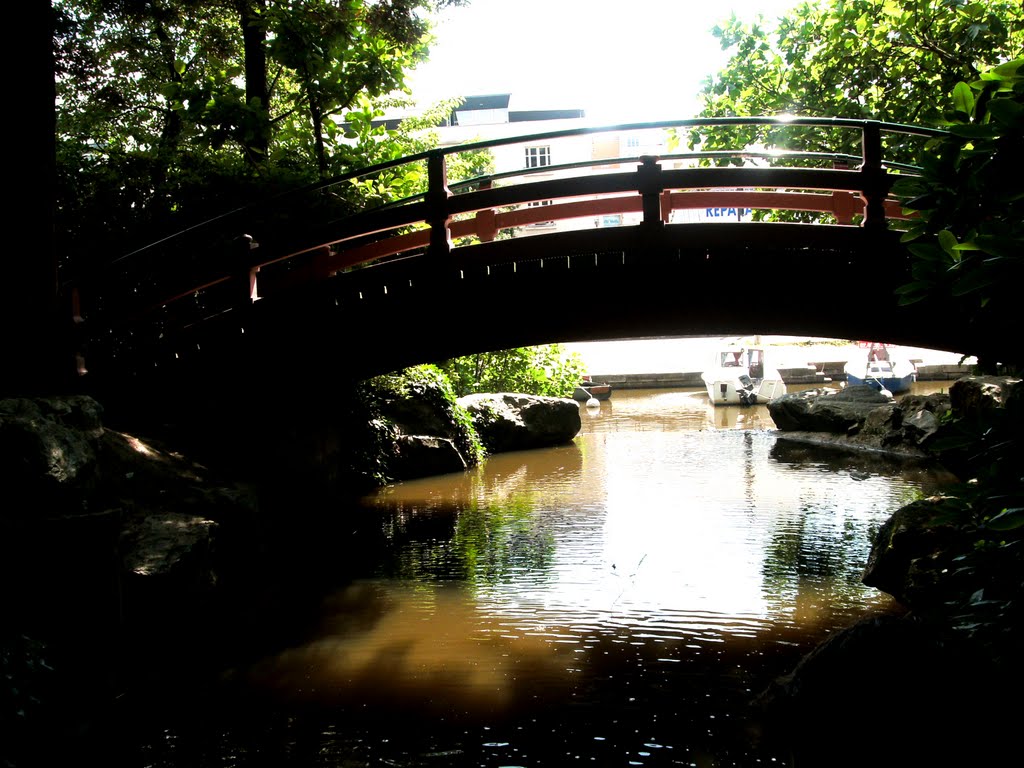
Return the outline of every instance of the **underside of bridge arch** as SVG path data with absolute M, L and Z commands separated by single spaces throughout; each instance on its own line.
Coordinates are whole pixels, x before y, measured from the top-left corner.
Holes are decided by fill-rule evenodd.
M 254 321 L 272 359 L 287 359 L 300 368 L 308 364 L 359 377 L 475 352 L 551 342 L 667 336 L 704 336 L 758 333 L 872 339 L 957 351 L 976 345 L 970 330 L 946 313 L 899 306 L 894 289 L 910 280 L 908 254 L 894 233 L 871 234 L 860 228 L 777 224 L 701 225 L 662 226 L 650 233 L 640 228 L 588 231 L 497 242 L 460 249 L 443 263 L 426 256 L 363 270 L 323 284 L 278 305 L 255 306 Z
M 161 342 L 108 366 L 100 359 L 98 378 L 155 393 L 163 391 L 200 400 L 250 402 L 288 394 L 296 396 L 411 365 L 483 351 L 554 342 L 650 337 L 779 334 L 880 340 L 978 355 L 991 340 L 942 307 L 899 307 L 894 289 L 909 281 L 909 256 L 894 232 L 870 232 L 857 227 L 746 223 L 726 225 L 702 224 L 591 230 L 500 241 L 457 249 L 447 256 L 419 255 L 345 273 L 222 315 L 187 332 L 161 333 Z

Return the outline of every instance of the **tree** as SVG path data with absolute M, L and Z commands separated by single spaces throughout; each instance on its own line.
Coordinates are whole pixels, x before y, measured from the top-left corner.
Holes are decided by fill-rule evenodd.
M 1024 47 L 1024 9 L 1018 0 L 827 0 L 801 3 L 771 28 L 762 20 L 745 25 L 734 16 L 712 31 L 731 56 L 723 71 L 708 79 L 702 92 L 704 117 L 783 115 L 865 118 L 909 124 L 939 126 L 943 119 L 940 95 L 950 93 L 958 81 L 974 82 L 984 70 L 1014 58 Z M 833 132 L 750 129 L 734 133 L 694 131 L 688 138 L 691 144 L 701 143 L 704 149 L 731 149 L 758 141 L 780 148 L 798 134 L 804 149 L 838 149 Z M 921 146 L 909 144 L 902 148 L 902 159 L 912 160 Z M 856 137 L 848 135 L 841 140 L 849 151 L 859 151 Z M 890 159 L 898 159 L 899 147 L 888 147 Z
M 58 15 L 57 48 L 59 215 L 63 253 L 74 251 L 85 264 L 107 259 L 245 203 L 338 175 L 367 161 L 351 152 L 340 121 L 345 113 L 405 88 L 405 72 L 427 55 L 430 10 L 462 0 L 74 0 L 54 0 Z M 350 186 L 337 188 L 324 200 L 346 212 L 358 204 L 360 189 Z M 373 140 L 386 143 L 395 137 L 384 133 Z

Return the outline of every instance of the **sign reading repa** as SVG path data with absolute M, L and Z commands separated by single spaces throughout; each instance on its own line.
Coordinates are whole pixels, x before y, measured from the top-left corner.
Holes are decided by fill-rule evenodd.
M 743 216 L 750 214 L 751 209 L 746 208 L 724 207 L 705 208 L 705 218 L 733 218 L 742 219 Z

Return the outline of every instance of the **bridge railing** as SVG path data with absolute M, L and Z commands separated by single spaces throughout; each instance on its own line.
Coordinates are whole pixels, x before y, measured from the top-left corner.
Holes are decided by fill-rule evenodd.
M 454 254 L 471 259 L 476 245 L 504 237 L 543 236 L 555 231 L 593 227 L 616 220 L 647 231 L 686 224 L 684 212 L 702 209 L 799 212 L 830 215 L 838 225 L 884 230 L 889 219 L 903 217 L 899 203 L 887 195 L 895 174 L 917 173 L 906 161 L 908 141 L 920 143 L 943 133 L 932 129 L 872 121 L 837 118 L 707 118 L 569 129 L 443 147 L 352 172 L 301 191 L 302 195 L 321 194 L 413 166 L 424 170 L 427 181 L 422 193 L 333 220 L 307 222 L 286 237 L 263 238 L 256 209 L 243 208 L 117 261 L 112 271 L 120 278 L 94 283 L 85 303 L 75 310 L 110 337 L 138 332 L 142 316 L 153 333 L 203 320 L 307 283 L 401 258 L 423 257 L 440 266 Z M 597 157 L 586 151 L 587 139 L 671 130 L 748 133 L 733 151 L 644 152 L 631 156 Z M 573 141 L 583 148 L 580 159 L 556 165 L 542 165 L 449 182 L 448 171 L 452 156 L 470 152 L 522 152 L 522 147 L 555 146 Z M 776 146 L 783 131 L 795 135 L 788 150 L 751 147 L 750 133 L 772 131 Z M 196 237 L 217 245 L 197 255 Z

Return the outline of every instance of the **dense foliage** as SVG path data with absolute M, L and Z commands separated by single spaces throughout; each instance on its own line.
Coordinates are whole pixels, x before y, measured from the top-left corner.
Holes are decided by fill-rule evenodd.
M 442 362 L 439 367 L 446 373 L 455 391 L 459 396 L 483 392 L 509 392 L 569 398 L 585 373 L 584 365 L 577 353 L 568 354 L 560 344 L 547 345 L 479 353 Z
M 1016 317 L 1024 264 L 1024 185 L 1020 179 L 1024 164 L 1024 59 L 1017 59 L 985 72 L 976 81 L 957 83 L 945 115 L 950 135 L 931 141 L 921 156 L 922 176 L 899 181 L 893 191 L 906 199 L 905 207 L 919 213 L 919 221 L 903 236 L 915 258 L 911 282 L 899 289 L 902 303 L 937 302 L 957 310 L 983 334 Z M 1008 349 L 1009 357 L 988 364 L 1021 365 L 1021 358 Z
M 371 197 L 397 198 L 423 187 L 416 168 L 362 185 L 336 185 L 311 197 L 277 198 L 281 193 L 302 188 L 360 167 L 427 148 L 431 138 L 418 132 L 427 122 L 412 122 L 395 132 L 376 120 L 405 88 L 405 74 L 428 54 L 430 11 L 458 0 L 54 0 L 57 108 L 57 251 L 79 271 L 256 200 L 274 200 L 274 206 L 253 210 L 259 224 L 287 220 L 292 227 L 305 216 L 324 216 L 323 209 L 344 214 Z
M 1021 170 L 1024 129 L 1020 56 L 1024 48 L 1024 4 L 1009 0 L 821 0 L 801 3 L 773 26 L 760 21 L 746 25 L 734 16 L 713 30 L 731 56 L 723 70 L 708 80 L 702 92 L 705 117 L 780 115 L 860 118 L 951 129 L 948 139 L 927 141 L 922 138 L 886 139 L 885 158 L 923 166 L 923 178 L 899 182 L 894 189 L 922 219 L 906 235 L 913 261 L 913 279 L 901 289 L 901 303 L 938 302 L 977 327 L 979 338 L 989 338 L 1011 318 L 1022 258 Z M 860 131 L 778 126 L 690 132 L 684 139 L 707 150 L 754 146 L 860 155 Z M 760 213 L 761 217 L 822 219 L 811 214 Z
M 725 67 L 707 81 L 702 93 L 704 117 L 783 115 L 864 118 L 909 124 L 939 126 L 944 119 L 941 95 L 951 92 L 958 82 L 978 80 L 982 72 L 1018 56 L 1024 48 L 1024 7 L 1015 0 L 823 0 L 799 3 L 773 26 L 761 20 L 746 25 L 734 16 L 712 31 L 731 56 Z M 704 149 L 730 149 L 759 142 L 771 147 L 852 151 L 859 155 L 859 136 L 846 132 L 750 128 L 731 133 L 717 131 L 712 135 L 697 131 L 688 137 L 691 144 L 700 143 Z M 889 158 L 913 160 L 919 146 L 887 147 Z

